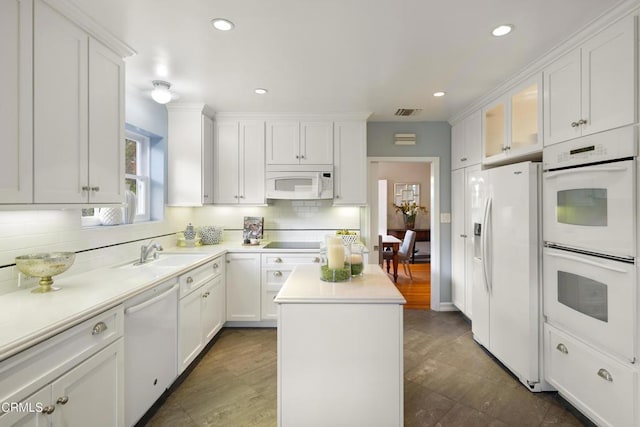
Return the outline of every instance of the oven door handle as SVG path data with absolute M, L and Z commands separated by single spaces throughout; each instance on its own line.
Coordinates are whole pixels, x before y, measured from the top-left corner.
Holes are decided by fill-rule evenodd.
M 546 255 L 559 258 L 570 260 L 608 270 L 625 274 L 628 272 L 623 269 L 618 268 L 602 263 L 595 261 L 585 259 L 575 256 L 553 252 L 546 252 Z
M 596 166 L 587 167 L 575 168 L 557 171 L 549 172 L 544 173 L 544 179 L 549 179 L 557 177 L 562 175 L 575 174 L 591 173 L 612 172 L 623 172 L 628 170 L 628 166 L 605 166 L 601 167 Z

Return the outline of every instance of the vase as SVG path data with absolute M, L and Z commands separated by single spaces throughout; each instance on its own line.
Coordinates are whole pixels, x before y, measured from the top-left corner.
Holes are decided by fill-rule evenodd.
M 405 226 L 405 230 L 415 229 L 415 222 L 416 216 L 415 214 L 411 215 L 405 214 L 403 212 L 403 217 Z

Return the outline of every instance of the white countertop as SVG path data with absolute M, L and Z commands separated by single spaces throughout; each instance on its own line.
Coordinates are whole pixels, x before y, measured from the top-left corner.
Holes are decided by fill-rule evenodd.
M 283 304 L 292 303 L 337 304 L 341 303 L 356 304 L 403 304 L 407 302 L 393 283 L 378 265 L 367 264 L 364 269 L 362 277 L 354 278 L 350 281 L 340 282 L 325 282 L 320 279 L 320 273 L 318 265 L 298 265 L 291 274 L 274 300 L 275 303 Z
M 54 277 L 55 285 L 61 287 L 59 291 L 42 294 L 31 294 L 32 288 L 0 295 L 0 361 L 5 359 L 101 312 L 122 303 L 126 300 L 182 273 L 194 267 L 201 265 L 226 252 L 226 249 L 209 247 L 208 252 L 202 251 L 202 258 L 186 266 L 169 268 L 163 268 L 161 273 L 141 267 L 121 269 L 109 267 L 105 267 L 79 274 L 58 279 Z M 180 248 L 173 248 L 170 252 L 183 252 Z M 185 248 L 184 252 L 191 252 L 193 248 Z

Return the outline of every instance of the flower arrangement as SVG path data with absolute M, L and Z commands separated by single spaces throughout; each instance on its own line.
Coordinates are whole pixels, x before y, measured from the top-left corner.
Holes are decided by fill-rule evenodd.
M 396 212 L 402 212 L 406 230 L 407 229 L 412 229 L 415 227 L 415 223 L 416 215 L 420 212 L 429 212 L 425 207 L 417 205 L 415 202 L 404 201 L 399 205 L 393 204 Z
M 417 205 L 415 202 L 404 201 L 399 205 L 393 204 L 394 208 L 395 208 L 396 212 L 400 212 L 404 215 L 409 216 L 413 216 L 417 215 L 417 213 L 421 211 L 426 213 L 428 211 L 425 207 Z

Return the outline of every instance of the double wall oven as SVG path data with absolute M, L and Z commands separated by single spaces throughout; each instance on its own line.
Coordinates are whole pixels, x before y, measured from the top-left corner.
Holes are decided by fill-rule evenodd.
M 636 359 L 637 294 L 635 261 L 636 257 L 637 167 L 637 127 L 626 127 L 546 147 L 544 153 L 544 200 L 543 207 L 544 313 L 549 321 L 600 348 L 632 362 Z

